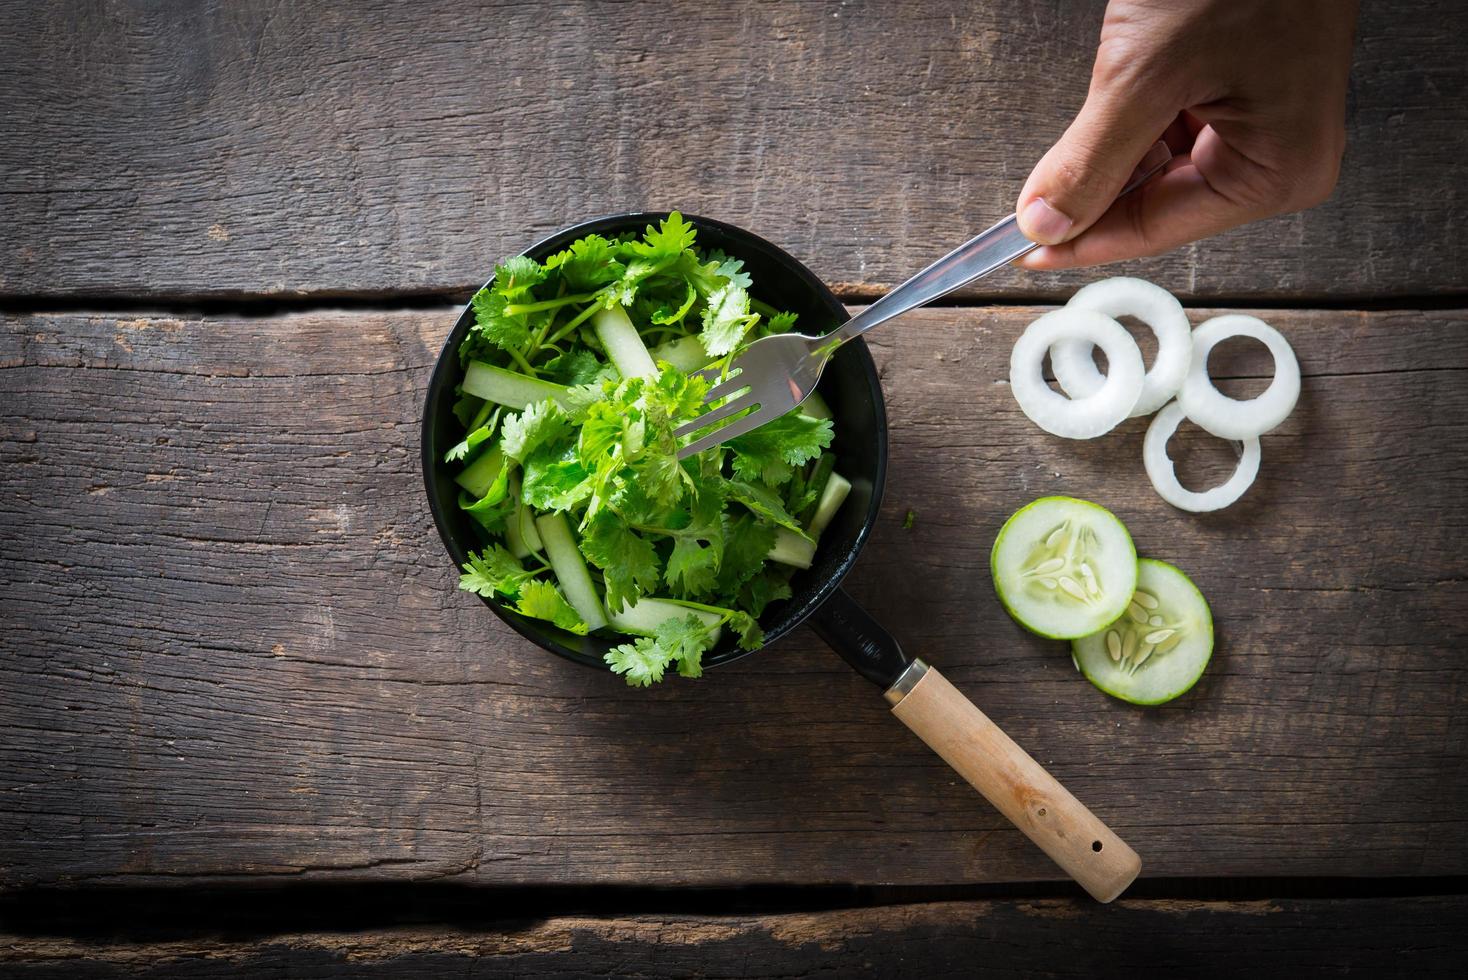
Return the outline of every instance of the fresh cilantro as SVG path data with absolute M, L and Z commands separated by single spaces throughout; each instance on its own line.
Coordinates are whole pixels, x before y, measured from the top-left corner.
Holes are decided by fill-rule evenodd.
M 729 257 L 721 250 L 714 250 L 707 254 L 709 261 L 716 264 L 716 274 L 727 278 L 733 285 L 748 290 L 752 285 L 752 280 L 748 273 L 743 270 L 744 264 L 743 260 Z
M 493 426 L 487 424 L 479 427 L 468 433 L 465 439 L 446 452 L 445 457 L 445 462 L 463 461 L 478 446 L 493 435 Z
M 748 330 L 759 317 L 749 312 L 749 294 L 744 288 L 730 283 L 719 288 L 710 295 L 702 317 L 702 331 L 700 339 L 707 353 L 714 358 L 721 357 L 737 348 Z
M 609 611 L 615 613 L 642 595 L 655 589 L 660 579 L 659 564 L 653 545 L 625 523 L 611 510 L 602 510 L 588 523 L 581 540 L 581 549 L 586 558 L 603 571 L 606 588 L 606 601 Z
M 601 379 L 606 368 L 593 352 L 585 349 L 576 349 L 554 357 L 543 365 L 543 369 L 548 379 L 561 384 L 573 386 L 584 384 Z
M 832 442 L 832 424 L 830 419 L 816 419 L 792 412 L 728 441 L 727 445 L 733 452 L 733 468 L 736 475 L 747 480 L 761 480 L 770 485 L 785 483 L 793 474 L 793 468 L 816 458 Z
M 501 428 L 501 449 L 506 457 L 522 463 L 538 448 L 563 436 L 570 429 L 567 420 L 555 401 L 547 399 L 527 406 L 523 411 L 506 417 Z
M 566 511 L 587 500 L 593 489 L 593 478 L 575 457 L 574 450 L 559 450 L 554 446 L 546 446 L 532 454 L 525 462 L 521 490 L 524 502 L 537 510 Z
M 601 236 L 593 234 L 576 241 L 566 250 L 550 257 L 544 266 L 548 272 L 558 271 L 569 289 L 578 292 L 595 289 L 618 281 L 626 271 L 625 266 L 617 257 L 617 245 Z
M 513 608 L 524 615 L 548 621 L 561 628 L 579 635 L 587 635 L 589 627 L 569 604 L 556 586 L 545 580 L 530 580 L 520 588 L 520 598 Z
M 751 512 L 772 522 L 800 534 L 804 534 L 804 529 L 798 521 L 787 512 L 778 495 L 768 488 L 741 480 L 732 480 L 725 483 L 729 498 L 737 501 L 747 507 Z
M 493 544 L 485 548 L 478 554 L 468 551 L 459 584 L 460 589 L 473 592 L 487 598 L 497 594 L 502 596 L 513 597 L 519 594 L 523 584 L 533 578 L 535 573 L 525 570 L 519 561 L 504 546 Z
M 771 334 L 792 332 L 794 328 L 798 314 L 791 312 L 779 312 L 769 317 L 766 322 L 766 331 Z
M 506 312 L 512 298 L 498 289 L 485 288 L 476 293 L 471 302 L 475 315 L 475 329 L 478 336 L 489 343 L 506 351 L 521 351 L 529 345 L 531 338 L 528 317 L 521 315 L 512 315 Z
M 662 221 L 657 228 L 647 226 L 642 242 L 631 242 L 631 248 L 633 252 L 645 258 L 671 260 L 679 258 L 683 253 L 691 248 L 695 239 L 695 229 L 684 219 L 680 213 L 675 211 Z
M 711 631 L 694 615 L 683 618 L 670 618 L 658 626 L 652 637 L 642 637 L 631 643 L 617 646 L 606 654 L 605 659 L 615 673 L 623 674 L 630 686 L 647 686 L 661 680 L 669 666 L 676 664 L 680 675 L 697 678 L 702 672 L 702 655 L 710 646 Z M 742 620 L 753 620 L 747 614 L 732 613 L 730 617 L 731 626 L 737 618 L 740 622 L 735 628 L 743 637 L 746 625 Z
M 718 573 L 717 594 L 721 596 L 737 596 L 741 586 L 765 569 L 768 554 L 776 539 L 775 525 L 762 522 L 747 513 L 732 523 L 725 538 L 725 547 Z
M 605 661 L 615 673 L 623 675 L 628 685 L 645 687 L 662 680 L 665 672 L 672 659 L 668 651 L 658 645 L 655 639 L 650 637 L 642 637 L 629 644 L 622 644 L 611 649 L 604 657 Z
M 741 592 L 741 605 L 756 617 L 761 616 L 768 605 L 772 602 L 789 598 L 793 595 L 789 582 L 791 570 L 783 569 L 778 566 L 768 566 L 745 584 Z

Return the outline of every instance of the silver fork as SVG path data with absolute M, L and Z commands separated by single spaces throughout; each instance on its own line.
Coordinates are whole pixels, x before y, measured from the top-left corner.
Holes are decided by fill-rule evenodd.
M 1016 215 L 1011 215 L 931 264 L 835 330 L 823 336 L 780 334 L 762 338 L 749 345 L 730 365 L 727 377 L 718 367 L 694 372 L 712 385 L 704 401 L 707 405 L 729 397 L 728 401 L 674 430 L 677 437 L 684 438 L 747 410 L 754 409 L 678 450 L 680 460 L 750 431 L 789 412 L 813 392 L 827 363 L 842 344 L 887 320 L 924 305 L 1015 260 L 1038 246 L 1019 233 Z M 1159 141 L 1150 149 L 1121 193 L 1126 195 L 1156 174 L 1172 157 L 1165 144 Z

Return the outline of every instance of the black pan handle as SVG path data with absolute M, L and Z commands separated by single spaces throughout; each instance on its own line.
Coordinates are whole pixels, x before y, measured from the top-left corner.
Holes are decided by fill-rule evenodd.
M 911 658 L 904 654 L 894 637 L 839 586 L 811 616 L 809 622 L 819 636 L 864 677 L 886 690 L 892 687 L 911 662 Z

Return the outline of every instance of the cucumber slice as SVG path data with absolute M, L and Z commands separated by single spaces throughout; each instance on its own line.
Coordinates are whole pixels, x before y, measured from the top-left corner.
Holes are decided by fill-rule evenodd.
M 807 569 L 811 567 L 815 549 L 815 542 L 784 527 L 777 529 L 775 542 L 767 554 L 767 558 L 773 561 L 803 569 Z
M 641 377 L 657 377 L 658 370 L 646 347 L 623 307 L 614 306 L 609 309 L 599 310 L 592 318 L 593 325 L 609 358 L 622 378 Z
M 1172 565 L 1151 558 L 1139 561 L 1138 587 L 1125 615 L 1114 624 L 1094 634 L 1072 641 L 1072 651 L 1077 667 L 1093 685 L 1109 695 L 1139 705 L 1156 705 L 1172 700 L 1193 687 L 1205 669 L 1213 649 L 1213 629 L 1210 608 L 1201 593 L 1186 575 Z
M 1111 624 L 1126 611 L 1137 582 L 1137 561 L 1134 544 L 1125 526 L 1112 513 L 1093 503 L 1072 497 L 1042 497 L 1013 514 L 1000 529 L 991 554 L 991 569 L 998 598 L 1013 618 L 1030 631 L 1053 639 L 1071 639 L 1087 636 Z
M 608 624 L 604 608 L 564 514 L 554 512 L 537 517 L 536 524 L 554 573 L 568 602 L 593 631 Z
M 488 492 L 498 476 L 504 464 L 505 457 L 498 446 L 485 453 L 459 473 L 455 478 L 456 483 L 476 499 L 483 498 Z
M 505 537 L 511 553 L 514 557 L 521 558 L 542 550 L 543 545 L 536 529 L 533 510 L 523 502 L 520 492 L 520 481 L 517 474 L 512 474 L 508 481 L 508 492 L 515 502 L 515 508 L 507 520 Z
M 620 631 L 634 635 L 651 636 L 659 625 L 669 619 L 683 619 L 690 615 L 696 616 L 707 627 L 719 626 L 722 616 L 699 606 L 682 603 L 678 601 L 644 596 L 620 611 L 609 616 L 611 626 Z
M 833 419 L 833 414 L 828 405 L 818 391 L 814 391 L 797 407 L 800 414 L 819 419 Z
M 664 343 L 652 349 L 649 353 L 655 362 L 666 361 L 685 373 L 700 369 L 710 364 L 713 359 L 709 357 L 698 335 L 689 335 L 684 337 Z
M 463 391 L 491 402 L 522 410 L 529 405 L 550 398 L 560 401 L 567 391 L 565 386 L 535 378 L 479 361 L 469 361 L 462 384 Z
M 808 532 L 812 538 L 819 538 L 851 491 L 851 483 L 838 473 L 832 472 L 820 496 L 815 513 L 808 528 Z

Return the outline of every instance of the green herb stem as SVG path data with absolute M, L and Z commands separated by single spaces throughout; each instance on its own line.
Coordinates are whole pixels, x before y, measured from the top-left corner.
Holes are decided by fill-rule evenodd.
M 554 299 L 525 304 L 509 304 L 504 307 L 504 314 L 508 316 L 517 316 L 554 309 L 571 304 L 588 302 L 596 296 L 595 293 L 559 297 Z

